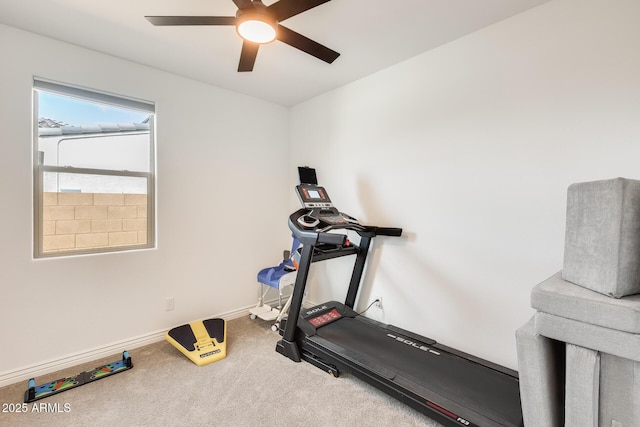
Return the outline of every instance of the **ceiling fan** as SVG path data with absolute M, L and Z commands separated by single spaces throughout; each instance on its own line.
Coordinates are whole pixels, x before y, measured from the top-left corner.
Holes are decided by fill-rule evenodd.
M 252 72 L 260 44 L 278 40 L 328 63 L 332 63 L 340 54 L 278 23 L 282 21 L 320 5 L 331 0 L 280 0 L 268 6 L 264 5 L 261 0 L 232 0 L 238 8 L 236 16 L 144 16 L 148 21 L 156 26 L 205 25 L 220 25 L 235 26 L 237 32 L 243 39 L 243 43 L 238 68 L 239 72 Z

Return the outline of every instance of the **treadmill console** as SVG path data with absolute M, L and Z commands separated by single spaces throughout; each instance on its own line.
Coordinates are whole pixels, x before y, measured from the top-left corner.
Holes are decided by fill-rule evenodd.
M 304 244 L 313 244 L 318 250 L 320 245 L 348 246 L 346 234 L 328 233 L 332 231 L 348 229 L 356 232 L 361 235 L 368 234 L 370 238 L 377 235 L 398 236 L 402 235 L 402 229 L 396 228 L 368 226 L 360 224 L 357 219 L 338 210 L 333 204 L 324 187 L 315 184 L 315 171 L 312 169 L 314 177 L 303 180 L 301 175 L 301 183 L 295 187 L 298 198 L 303 208 L 291 214 L 289 218 L 289 227 L 297 238 Z M 302 168 L 306 170 L 311 168 Z
M 348 222 L 357 224 L 357 221 L 347 215 L 340 213 L 334 206 L 324 188 L 315 184 L 307 183 L 302 183 L 296 187 L 296 192 L 303 208 L 307 210 L 306 214 L 299 217 L 297 221 L 299 225 L 306 229 L 331 226 L 345 226 Z
M 312 184 L 302 184 L 295 187 L 299 199 L 304 208 L 311 209 L 318 209 L 316 208 L 325 209 L 332 208 L 333 205 L 324 188 L 320 186 Z

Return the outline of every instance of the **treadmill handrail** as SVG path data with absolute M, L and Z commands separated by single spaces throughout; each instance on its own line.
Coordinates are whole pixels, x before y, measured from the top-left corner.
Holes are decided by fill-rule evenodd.
M 396 237 L 400 237 L 402 234 L 403 229 L 402 228 L 394 227 L 375 227 L 375 235 L 390 236 Z
M 297 220 L 294 220 L 290 216 L 289 221 L 289 228 L 297 239 L 304 245 L 314 245 L 324 243 L 328 244 L 341 245 L 346 242 L 347 236 L 339 233 L 332 233 L 309 230 L 302 230 L 293 223 Z
M 309 213 L 308 209 L 300 209 L 291 214 L 288 220 L 288 226 L 295 236 L 304 244 L 309 244 L 313 245 L 323 243 L 339 245 L 346 243 L 347 236 L 339 233 L 328 233 L 328 231 L 335 230 L 352 230 L 363 236 L 374 237 L 378 235 L 398 237 L 402 235 L 402 228 L 392 227 L 381 227 L 364 225 L 351 221 L 340 224 L 331 224 L 324 227 L 316 227 L 307 229 L 303 229 L 298 222 L 299 218 Z

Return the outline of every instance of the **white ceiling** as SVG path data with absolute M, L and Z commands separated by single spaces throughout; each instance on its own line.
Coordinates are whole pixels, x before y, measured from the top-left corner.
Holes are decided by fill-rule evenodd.
M 288 27 L 342 54 L 331 66 L 279 41 L 260 47 L 253 73 L 236 72 L 242 43 L 232 26 L 200 27 L 154 27 L 145 19 L 144 15 L 183 15 L 234 16 L 237 9 L 231 0 L 0 0 L 0 22 L 18 28 L 143 64 L 286 106 L 291 106 L 332 89 L 348 83 L 541 4 L 550 0 L 334 0 L 281 22 Z M 274 0 L 262 0 L 268 6 Z

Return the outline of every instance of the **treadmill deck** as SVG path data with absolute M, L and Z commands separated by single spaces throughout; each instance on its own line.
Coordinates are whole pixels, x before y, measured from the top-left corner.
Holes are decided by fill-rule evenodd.
M 426 404 L 437 410 L 446 408 L 470 419 L 482 426 L 522 426 L 522 419 L 518 379 L 514 376 L 483 365 L 473 358 L 469 359 L 445 350 L 434 341 L 426 338 L 417 339 L 414 334 L 358 316 L 354 317 L 342 317 L 337 321 L 323 325 L 317 329 L 316 334 L 304 338 L 314 350 L 310 351 L 321 358 L 334 358 L 339 364 L 346 363 L 347 369 L 357 375 L 353 367 L 369 378 L 374 372 L 381 380 L 398 386 L 414 394 L 416 400 L 427 399 Z M 461 425 L 473 425 L 457 421 Z

